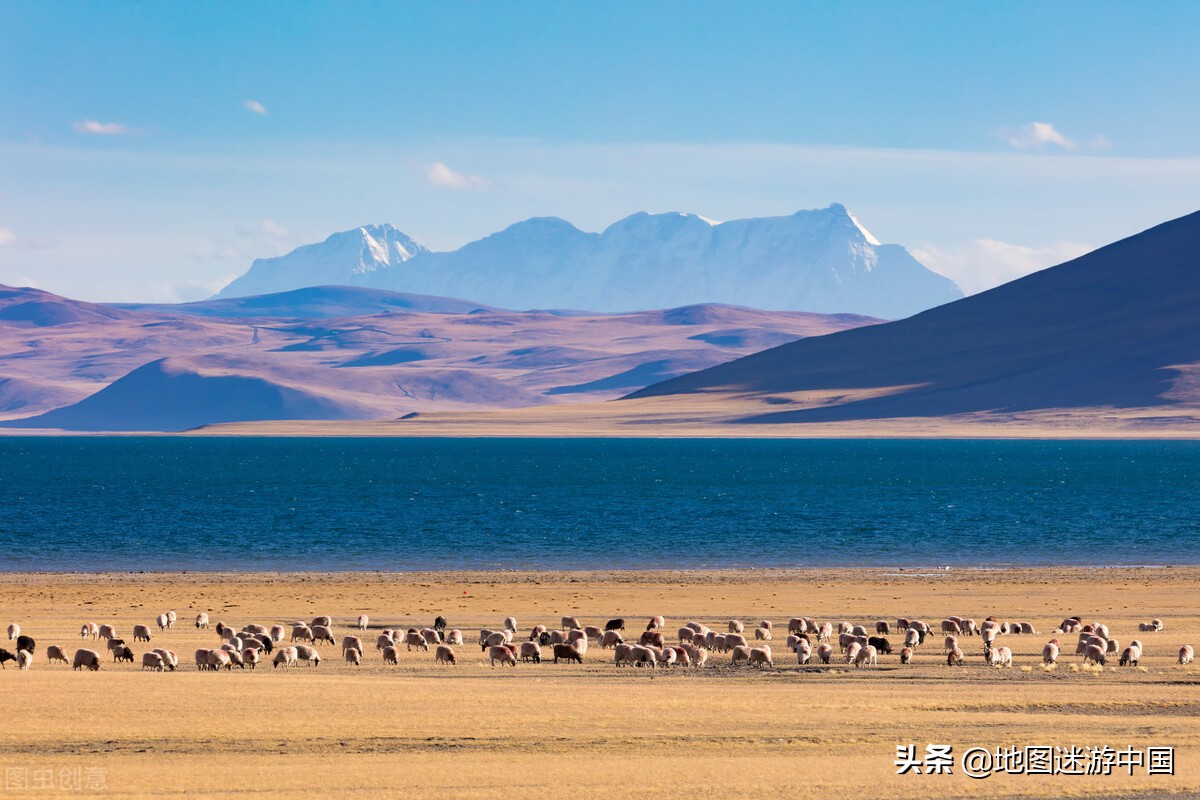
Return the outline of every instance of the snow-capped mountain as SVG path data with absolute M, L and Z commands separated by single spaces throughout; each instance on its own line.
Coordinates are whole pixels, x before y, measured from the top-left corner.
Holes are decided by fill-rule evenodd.
M 928 270 L 901 246 L 880 244 L 843 205 L 835 204 L 825 209 L 802 211 L 786 217 L 753 218 L 719 223 L 688 213 L 634 214 L 597 233 L 587 233 L 558 218 L 530 218 L 452 252 L 431 252 L 389 226 L 375 226 L 335 235 L 322 244 L 305 246 L 283 257 L 255 261 L 249 272 L 219 293 L 222 297 L 287 290 L 315 284 L 348 283 L 398 291 L 454 297 L 471 297 L 492 305 L 511 308 L 571 308 L 614 312 L 705 303 L 725 303 L 774 310 L 799 310 L 826 313 L 849 312 L 887 318 L 903 317 L 963 297 L 952 281 Z M 373 231 L 387 229 L 395 242 L 404 242 L 403 256 L 364 262 L 360 254 L 372 251 Z
M 426 248 L 390 224 L 366 225 L 332 235 L 322 242 L 303 246 L 283 256 L 255 260 L 248 271 L 225 287 L 217 297 L 235 297 L 267 294 L 285 290 L 327 285 L 368 285 L 366 277 L 377 271 L 402 264 L 420 254 L 429 252 Z

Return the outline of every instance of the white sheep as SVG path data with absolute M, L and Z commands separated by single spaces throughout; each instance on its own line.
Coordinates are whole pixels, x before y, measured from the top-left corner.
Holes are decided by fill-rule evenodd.
M 411 630 L 405 634 L 405 645 L 410 652 L 414 647 L 427 652 L 429 649 L 429 643 L 419 631 Z
M 50 645 L 46 647 L 47 662 L 52 664 L 60 661 L 65 664 L 69 663 L 64 651 L 59 645 Z
M 1084 647 L 1082 656 L 1085 663 L 1091 663 L 1103 666 L 1106 662 L 1105 647 L 1093 644 L 1089 644 Z
M 901 664 L 911 664 L 914 652 L 912 647 L 903 647 L 899 653 L 899 659 Z
M 957 648 L 947 654 L 947 666 L 963 666 L 964 656 L 962 649 L 961 648 Z M 990 650 L 986 652 L 990 660 Z
M 1122 653 L 1119 662 L 1119 666 L 1138 666 L 1138 663 L 1142 657 L 1142 646 L 1139 640 L 1134 640 Z
M 361 651 L 353 647 L 344 649 L 344 656 L 347 663 L 356 666 L 360 665 L 362 657 Z
M 165 663 L 161 655 L 155 652 L 148 652 L 143 654 L 142 661 L 142 671 L 150 670 L 162 672 L 165 668 Z
M 826 642 L 819 643 L 816 651 L 818 658 L 823 664 L 829 664 L 833 653 L 833 646 Z
M 690 643 L 697 633 L 694 629 L 685 626 L 678 629 L 677 636 L 679 642 L 684 643 Z
M 148 625 L 137 624 L 132 627 L 133 638 L 135 642 L 140 641 L 150 642 L 151 638 L 151 631 Z
M 82 624 L 80 632 L 80 637 L 84 639 L 95 639 L 99 637 L 99 627 L 96 623 L 87 622 Z
M 383 662 L 387 664 L 398 665 L 398 648 L 394 646 L 386 646 L 382 651 Z
M 582 628 L 582 627 L 576 617 L 570 616 L 563 616 L 561 619 L 561 629 L 565 630 Z
M 177 613 L 173 610 L 169 610 L 166 612 L 167 620 L 167 628 L 171 629 L 177 620 Z
M 760 627 L 755 630 L 755 640 L 772 640 L 772 633 L 770 628 Z
M 273 643 L 281 643 L 284 639 L 286 631 L 285 626 L 277 624 L 270 627 L 269 636 Z
M 450 645 L 461 645 L 464 643 L 463 636 L 460 630 L 456 629 L 452 629 L 445 632 L 446 643 Z
M 989 660 L 991 665 L 996 666 L 1012 666 L 1012 652 L 1010 648 L 1006 647 L 998 647 L 989 650 Z
M 1178 655 L 1178 664 L 1182 665 L 1191 664 L 1194 659 L 1194 648 L 1190 645 L 1183 645 L 1180 649 Z
M 98 638 L 106 639 L 111 641 L 112 639 L 117 638 L 115 627 L 109 624 L 103 624 L 99 626 L 98 633 Z
M 21 631 L 20 625 L 13 623 L 7 626 L 7 635 L 9 640 L 14 640 L 20 635 Z
M 861 649 L 854 660 L 854 664 L 856 668 L 867 667 L 878 667 L 877 654 L 877 648 L 869 644 Z
M 365 614 L 360 614 L 357 621 L 359 631 L 360 630 L 366 630 L 368 626 L 369 621 L 369 617 Z
M 436 649 L 435 654 L 435 663 L 442 664 L 448 664 L 453 665 L 457 662 L 452 648 L 441 643 Z
M 395 642 L 390 632 L 386 631 L 377 636 L 376 647 L 377 650 L 381 650 L 387 647 L 395 645 Z
M 621 642 L 614 647 L 614 665 L 617 667 L 633 664 L 633 652 L 634 646 Z M 609 633 L 615 633 L 615 631 L 609 631 Z
M 309 629 L 311 640 L 314 644 L 319 643 L 326 643 L 332 646 L 336 641 L 331 627 L 323 625 L 315 625 Z
M 502 627 L 504 629 L 514 633 L 517 631 L 517 619 L 513 616 L 509 616 L 504 619 Z
M 751 655 L 751 649 L 745 645 L 736 645 L 732 648 L 731 665 L 737 665 L 743 662 L 749 662 Z
M 944 649 L 948 652 L 954 650 L 959 646 L 958 637 L 954 635 L 947 635 L 944 640 Z
M 313 641 L 313 634 L 311 629 L 303 623 L 299 623 L 293 626 L 290 641 L 306 641 L 310 642 Z
M 772 654 L 771 649 L 768 645 L 760 645 L 751 649 L 749 657 L 749 664 L 753 666 L 773 668 Z
M 310 623 L 310 627 L 314 627 L 319 625 L 323 625 L 327 627 L 332 627 L 332 618 L 327 615 L 319 615 L 314 617 L 313 617 Z
M 169 626 L 169 620 L 168 616 L 164 612 L 156 617 L 156 625 L 160 628 L 160 632 L 166 630 Z
M 721 648 L 724 651 L 728 651 L 738 646 L 746 647 L 748 646 L 746 638 L 740 634 L 725 634 Z
M 864 647 L 857 641 L 852 641 L 846 649 L 845 652 L 845 660 L 847 664 L 853 663 Z
M 827 622 L 821 624 L 818 629 L 818 642 L 830 642 L 832 635 L 832 624 Z
M 1059 643 L 1056 639 L 1052 639 L 1044 646 L 1042 651 L 1043 663 L 1048 664 L 1056 664 L 1060 651 Z
M 914 649 L 920 644 L 920 633 L 915 629 L 910 628 L 906 630 L 904 644 L 906 647 L 910 647 Z
M 17 662 L 19 670 L 28 670 L 32 664 L 33 661 L 33 657 L 32 653 L 26 650 L 17 650 Z
M 693 668 L 697 669 L 705 666 L 708 656 L 708 650 L 698 647 L 685 645 L 684 647 Z
M 811 646 L 807 640 L 803 639 L 799 639 L 795 648 L 797 654 L 798 664 L 803 665 L 807 665 L 811 658 L 812 651 Z
M 744 623 L 739 620 L 734 620 L 732 619 L 728 621 L 728 633 L 744 633 Z
M 297 665 L 302 662 L 314 667 L 318 667 L 321 661 L 320 653 L 314 647 L 307 645 L 295 645 Z
M 242 651 L 243 662 L 252 670 L 255 669 L 260 660 L 259 650 L 252 647 L 248 647 Z
M 163 658 L 164 664 L 168 670 L 173 671 L 178 668 L 178 658 L 174 651 L 167 650 L 162 648 L 157 648 L 152 651 L 158 654 Z
M 195 627 L 199 629 L 202 628 L 208 628 L 210 624 L 208 614 L 201 612 L 195 617 Z
M 512 650 L 507 646 L 501 644 L 496 646 L 491 646 L 488 651 L 489 663 L 494 667 L 498 660 L 502 665 L 506 664 L 515 667 L 517 662 L 516 658 Z
M 278 648 L 275 653 L 273 660 L 273 669 L 282 666 L 287 670 L 296 665 L 297 661 L 297 648 L 291 646 Z
M 665 626 L 665 618 L 660 615 L 655 615 L 650 618 L 646 630 L 662 630 Z

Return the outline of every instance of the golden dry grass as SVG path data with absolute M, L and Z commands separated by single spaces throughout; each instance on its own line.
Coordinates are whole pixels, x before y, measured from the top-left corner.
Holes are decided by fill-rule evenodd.
M 876 570 L 613 573 L 527 573 L 0 576 L 0 622 L 16 621 L 40 642 L 33 670 L 0 672 L 6 724 L 0 727 L 0 768 L 100 767 L 113 796 L 277 797 L 303 792 L 326 796 L 477 797 L 559 795 L 582 797 L 675 792 L 691 797 L 905 797 L 1186 796 L 1200 785 L 1200 671 L 1173 664 L 1181 643 L 1200 644 L 1197 569 L 1047 570 L 922 574 Z M 935 622 L 952 613 L 1031 621 L 1039 635 L 1004 637 L 1017 656 L 1014 670 L 984 667 L 978 639 L 967 641 L 968 666 L 951 670 L 940 658 L 940 636 L 928 643 L 910 668 L 886 656 L 878 670 L 801 669 L 776 640 L 776 671 L 731 669 L 715 654 L 716 667 L 700 671 L 615 669 L 608 652 L 592 648 L 583 667 L 548 664 L 493 669 L 483 664 L 471 634 L 514 613 L 523 628 L 575 613 L 587 624 L 623 615 L 634 631 L 651 612 L 667 615 L 669 632 L 691 618 L 716 627 L 731 617 L 784 623 L 792 615 L 865 622 L 905 614 Z M 371 614 L 373 628 L 428 624 L 440 612 L 468 636 L 455 667 L 435 667 L 431 654 L 403 652 L 399 667 L 385 667 L 372 645 L 361 668 L 345 665 L 328 646 L 321 667 L 199 674 L 190 663 L 195 647 L 216 645 L 216 634 L 190 625 L 197 609 L 236 626 L 332 614 L 340 637 L 360 612 Z M 896 744 L 967 746 L 1035 745 L 1175 745 L 1177 776 L 1035 777 L 896 776 L 892 763 Z M 81 621 L 114 622 L 123 634 L 169 607 L 180 612 L 179 626 L 154 641 L 181 654 L 181 671 L 162 675 L 108 662 L 94 675 L 45 664 L 46 644 L 77 648 Z M 1106 621 L 1122 644 L 1139 637 L 1148 645 L 1144 668 L 1073 672 L 1065 663 L 1050 674 L 1035 667 L 1048 634 L 1066 613 Z M 1136 622 L 1154 616 L 1165 619 L 1164 633 L 1136 634 Z

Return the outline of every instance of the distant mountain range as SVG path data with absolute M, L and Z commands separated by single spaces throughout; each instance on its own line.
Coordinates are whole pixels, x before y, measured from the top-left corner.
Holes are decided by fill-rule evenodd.
M 1158 226 L 1075 259 L 974 296 L 896 322 L 794 342 L 636 391 L 629 398 L 653 398 L 686 406 L 688 398 L 701 397 L 711 406 L 717 397 L 739 398 L 736 422 L 773 424 L 1052 412 L 1067 417 L 1077 409 L 1108 409 L 1128 417 L 1131 408 L 1148 430 L 1161 423 L 1159 411 L 1169 408 L 1200 416 L 1200 216 L 1200 211 Z M 758 399 L 759 412 L 746 414 L 746 401 Z M 1194 433 L 1200 436 L 1200 418 L 1196 419 Z
M 963 297 L 952 281 L 927 269 L 899 245 L 879 243 L 843 205 L 835 204 L 823 209 L 798 212 L 790 216 L 746 219 L 717 223 L 689 213 L 634 214 L 597 233 L 585 232 L 558 218 L 530 218 L 452 252 L 433 252 L 390 225 L 372 225 L 334 234 L 323 242 L 304 246 L 280 257 L 255 260 L 249 270 L 218 293 L 220 298 L 276 293 L 317 285 L 351 285 L 446 297 L 471 297 L 493 306 L 511 308 L 578 309 L 611 312 L 711 303 L 822 313 L 855 313 L 881 318 L 900 318 Z
M 640 387 L 803 336 L 879 322 L 862 316 L 772 312 L 727 306 L 708 305 L 617 315 L 512 312 L 469 301 L 356 287 L 313 287 L 279 294 L 174 305 L 107 306 L 75 301 L 37 290 L 0 287 L 0 428 L 49 428 L 85 431 L 177 431 L 214 423 L 268 420 L 384 420 L 427 411 L 511 408 L 614 398 Z

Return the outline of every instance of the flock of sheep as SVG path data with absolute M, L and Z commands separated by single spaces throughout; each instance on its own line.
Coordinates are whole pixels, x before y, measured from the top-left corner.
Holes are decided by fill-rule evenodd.
M 717 632 L 697 622 L 688 622 L 676 631 L 676 644 L 668 644 L 665 618 L 654 615 L 635 641 L 626 641 L 625 619 L 610 619 L 604 627 L 582 625 L 575 617 L 564 616 L 558 629 L 536 624 L 519 642 L 517 620 L 508 616 L 498 630 L 482 629 L 477 641 L 491 666 L 543 661 L 582 663 L 591 645 L 612 650 L 615 667 L 705 667 L 712 653 L 730 653 L 730 663 L 773 668 L 772 640 L 774 626 L 770 620 L 760 621 L 749 639 L 744 622 L 729 619 L 726 632 Z M 222 641 L 218 647 L 196 649 L 194 659 L 197 670 L 252 669 L 269 658 L 274 668 L 320 664 L 319 644 L 336 645 L 331 616 L 318 616 L 307 622 L 282 625 L 247 624 L 239 630 L 218 621 L 212 628 Z M 1105 624 L 1066 617 L 1041 651 L 1044 665 L 1055 665 L 1064 647 L 1058 636 L 1077 635 L 1075 652 L 1086 664 L 1104 666 L 1109 656 L 1119 654 L 1120 666 L 1137 666 L 1145 649 L 1138 639 L 1122 649 Z M 959 638 L 980 636 L 985 664 L 1012 667 L 1012 650 L 997 643 L 999 635 L 1037 634 L 1029 622 L 1006 622 L 990 617 L 977 625 L 974 619 L 952 616 L 940 622 L 946 664 L 960 667 L 965 661 Z M 439 616 L 430 628 L 384 629 L 376 635 L 375 646 L 385 664 L 398 664 L 400 647 L 428 652 L 432 647 L 436 663 L 456 664 L 455 646 L 464 646 L 464 635 Z M 893 655 L 891 623 L 878 619 L 870 636 L 866 626 L 842 622 L 835 625 L 839 659 L 857 667 L 877 667 L 879 656 Z M 816 660 L 829 665 L 834 658 L 835 624 L 797 616 L 788 622 L 786 644 L 801 666 Z M 909 664 L 934 630 L 923 620 L 898 618 L 894 632 L 903 638 L 898 654 L 900 664 Z M 80 638 L 104 640 L 114 662 L 134 662 L 134 651 L 113 625 L 82 624 Z M 0 648 L 0 668 L 11 659 L 24 671 L 32 665 L 37 643 L 14 623 L 7 626 L 8 640 L 16 642 L 16 654 Z M 91 648 L 78 648 L 69 660 L 62 645 L 49 645 L 45 652 L 49 663 L 71 664 L 74 670 L 100 670 L 101 654 Z M 154 648 L 141 655 L 142 670 L 173 671 L 179 667 L 178 655 L 167 648 Z M 341 641 L 342 658 L 349 664 L 360 665 L 366 651 L 361 635 L 345 635 Z M 150 626 L 139 624 L 132 627 L 132 641 L 149 643 L 154 636 Z M 155 619 L 160 633 L 172 629 L 178 617 L 169 610 Z M 1191 664 L 1195 655 L 1192 645 L 1184 645 L 1178 652 L 1178 664 Z M 1163 631 L 1163 623 L 1157 619 L 1137 625 L 1140 633 Z M 210 629 L 209 615 L 200 612 L 195 619 L 196 629 Z M 368 630 L 368 616 L 358 616 L 357 631 Z

